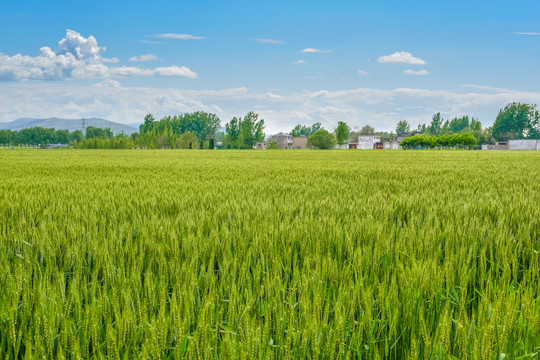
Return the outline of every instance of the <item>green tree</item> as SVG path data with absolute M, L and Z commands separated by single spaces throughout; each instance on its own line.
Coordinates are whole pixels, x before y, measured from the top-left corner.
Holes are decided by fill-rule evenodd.
M 226 138 L 227 142 L 228 145 L 235 141 L 238 137 L 240 133 L 240 128 L 241 118 L 233 117 L 230 121 L 230 122 L 225 124 L 226 133 L 227 139 Z M 224 142 L 225 144 L 225 140 L 224 138 Z
M 56 144 L 57 143 L 65 144 L 69 144 L 70 140 L 70 134 L 69 130 L 56 130 L 54 135 Z
M 84 136 L 83 132 L 80 130 L 74 130 L 70 135 L 70 137 L 71 141 L 75 141 L 79 142 L 83 140 Z
M 113 134 L 109 127 L 104 129 L 91 126 L 88 126 L 86 129 L 85 139 L 96 138 L 102 138 L 107 139 L 113 137 Z
M 303 136 L 309 137 L 310 136 L 316 131 L 320 129 L 321 129 L 321 122 L 317 122 L 312 125 L 313 126 L 298 125 L 291 131 L 291 135 L 294 137 Z
M 266 149 L 279 149 L 278 145 L 274 142 L 270 140 L 267 142 Z
M 433 116 L 431 123 L 427 129 L 427 132 L 431 135 L 439 135 L 441 132 L 441 128 L 443 123 L 443 119 L 441 116 L 440 112 Z
M 241 149 L 252 149 L 257 141 L 264 141 L 264 119 L 259 119 L 257 114 L 253 112 L 249 112 L 242 118 L 233 117 L 229 123 L 225 124 L 227 135 L 227 140 L 230 147 Z
M 333 149 L 336 143 L 336 139 L 333 134 L 329 133 L 327 130 L 321 129 L 311 135 L 308 140 L 308 146 L 312 146 L 321 149 Z
M 0 144 L 10 144 L 13 140 L 13 131 L 11 130 L 6 130 L 0 129 Z
M 375 135 L 375 129 L 372 127 L 368 125 L 364 125 L 358 133 L 360 135 Z
M 449 126 L 448 126 L 450 134 L 451 133 L 458 133 L 466 129 L 470 129 L 470 125 L 469 118 L 468 116 L 463 116 L 462 117 L 453 119 L 449 122 Z
M 341 145 L 340 146 L 345 144 L 348 140 L 350 131 L 350 127 L 344 122 L 339 120 L 337 128 L 335 129 L 337 144 Z
M 191 131 L 186 131 L 186 132 L 177 137 L 176 143 L 176 147 L 180 149 L 194 149 L 198 147 L 199 141 L 195 133 Z
M 206 141 L 217 136 L 217 132 L 220 126 L 220 119 L 216 114 L 203 112 L 204 111 L 199 111 L 192 113 L 188 113 L 178 116 L 164 118 L 160 121 L 166 120 L 170 123 L 174 133 L 177 134 L 181 134 L 188 131 L 195 133 L 197 137 L 203 141 Z
M 143 124 L 140 125 L 139 128 L 141 134 L 151 131 L 153 128 L 153 127 L 155 120 L 154 116 L 150 113 L 145 116 Z
M 533 139 L 540 138 L 540 117 L 539 113 L 536 109 L 536 105 L 524 104 L 514 102 L 509 104 L 503 109 L 500 110 L 492 128 L 493 136 L 498 140 L 523 139 Z
M 470 126 L 471 130 L 476 131 L 481 131 L 482 129 L 482 127 L 481 122 L 473 117 L 470 122 Z
M 401 120 L 403 121 L 399 121 L 396 128 L 396 134 L 405 133 L 409 133 L 410 131 L 410 125 L 407 120 Z

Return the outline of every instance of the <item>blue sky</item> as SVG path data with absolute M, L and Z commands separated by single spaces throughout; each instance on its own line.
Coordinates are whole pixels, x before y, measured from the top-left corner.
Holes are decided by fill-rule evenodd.
M 86 117 L 97 116 L 124 123 L 140 122 L 146 113 L 151 112 L 157 116 L 200 110 L 216 112 L 225 123 L 232 117 L 255 109 L 266 121 L 268 133 L 290 130 L 295 124 L 321 121 L 327 129 L 333 129 L 341 119 L 354 128 L 369 124 L 380 130 L 392 130 L 399 120 L 407 119 L 414 125 L 428 121 L 439 110 L 445 118 L 467 114 L 478 118 L 486 126 L 492 123 L 499 109 L 511 101 L 540 103 L 540 20 L 540 1 L 473 1 L 444 2 L 410 1 L 282 1 L 262 2 L 250 1 L 130 2 L 108 1 L 78 2 L 54 1 L 48 2 L 20 1 L 3 4 L 0 19 L 0 121 L 10 121 L 20 117 Z

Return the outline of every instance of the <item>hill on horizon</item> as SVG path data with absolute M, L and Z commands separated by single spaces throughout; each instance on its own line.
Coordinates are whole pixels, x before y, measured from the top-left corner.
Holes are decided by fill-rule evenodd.
M 51 128 L 58 130 L 69 130 L 70 132 L 83 129 L 82 119 L 66 119 L 53 117 L 53 118 L 40 119 L 34 118 L 20 118 L 11 122 L 0 122 L 0 129 L 19 130 L 26 128 L 36 127 Z M 138 132 L 138 128 L 132 125 L 135 124 L 122 124 L 108 120 L 99 118 L 84 118 L 84 126 L 87 127 L 91 126 L 99 128 L 110 128 L 115 135 L 123 132 L 128 135 L 134 132 Z

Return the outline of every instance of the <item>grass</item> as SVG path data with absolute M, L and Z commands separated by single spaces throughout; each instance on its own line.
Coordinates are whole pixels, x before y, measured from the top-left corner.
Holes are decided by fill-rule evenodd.
M 497 359 L 503 354 L 512 359 L 535 356 L 540 349 L 540 152 L 400 151 L 233 151 L 8 150 L 0 154 L 0 358 L 257 358 L 286 358 Z

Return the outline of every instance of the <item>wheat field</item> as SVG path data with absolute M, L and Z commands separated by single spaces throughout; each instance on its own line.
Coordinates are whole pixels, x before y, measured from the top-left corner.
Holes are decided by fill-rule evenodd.
M 0 150 L 0 358 L 80 359 L 267 358 L 384 359 L 516 359 L 540 355 L 540 152 L 424 151 L 334 151 L 294 150 L 258 151 L 14 150 Z

